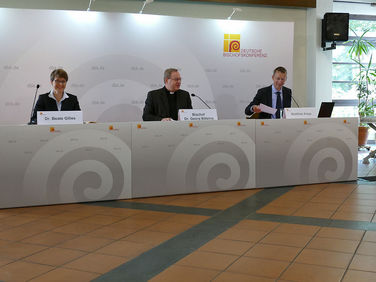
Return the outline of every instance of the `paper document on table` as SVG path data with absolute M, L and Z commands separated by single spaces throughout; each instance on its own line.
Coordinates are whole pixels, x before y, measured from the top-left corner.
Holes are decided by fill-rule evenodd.
M 270 107 L 261 103 L 260 102 L 259 108 L 260 106 L 261 111 L 266 113 L 274 115 L 276 113 L 277 109 L 275 108 Z

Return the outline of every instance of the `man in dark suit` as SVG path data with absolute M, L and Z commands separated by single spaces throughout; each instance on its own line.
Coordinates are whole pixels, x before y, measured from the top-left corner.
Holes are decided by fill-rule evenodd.
M 291 89 L 283 86 L 287 79 L 287 70 L 283 67 L 277 67 L 273 72 L 272 78 L 273 82 L 270 86 L 259 89 L 256 95 L 251 103 L 246 107 L 245 112 L 246 115 L 252 115 L 255 113 L 259 113 L 259 119 L 281 118 L 282 116 L 281 111 L 285 108 L 291 107 L 291 100 L 292 94 Z M 260 108 L 261 103 L 267 106 L 278 109 L 274 115 L 262 112 Z
M 178 109 L 192 109 L 191 99 L 188 92 L 180 89 L 181 81 L 181 77 L 177 69 L 170 68 L 165 70 L 164 75 L 164 82 L 165 86 L 163 88 L 151 91 L 147 95 L 147 99 L 146 99 L 142 117 L 144 121 L 169 121 L 178 119 Z
M 68 80 L 68 76 L 66 72 L 62 69 L 56 69 L 50 74 L 50 78 L 51 84 L 53 88 L 50 92 L 40 95 L 38 99 L 34 108 L 33 114 L 30 121 L 30 124 L 37 124 L 37 111 L 80 111 L 79 103 L 76 96 L 65 92 L 66 84 Z

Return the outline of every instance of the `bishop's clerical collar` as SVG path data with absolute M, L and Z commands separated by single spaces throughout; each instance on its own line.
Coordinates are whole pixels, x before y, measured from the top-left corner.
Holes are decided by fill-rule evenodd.
M 166 87 L 164 87 L 167 94 L 175 94 L 175 92 L 173 92 L 169 91 Z

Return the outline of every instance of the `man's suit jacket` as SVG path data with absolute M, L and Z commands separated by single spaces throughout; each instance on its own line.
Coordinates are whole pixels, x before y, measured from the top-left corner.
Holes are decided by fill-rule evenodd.
M 272 85 L 270 85 L 270 86 L 259 89 L 256 95 L 251 103 L 246 107 L 245 112 L 246 115 L 251 115 L 255 112 L 252 111 L 252 106 L 254 105 L 258 105 L 261 103 L 268 106 L 272 107 Z M 287 108 L 291 107 L 291 97 L 292 93 L 290 89 L 286 87 L 282 87 L 283 101 L 283 108 Z M 262 119 L 270 119 L 272 115 L 265 113 L 261 112 L 259 118 Z
M 46 93 L 39 96 L 39 97 L 34 108 L 33 114 L 31 119 L 30 122 L 32 124 L 36 124 L 37 122 L 37 111 L 58 111 L 57 105 L 55 100 L 49 97 L 50 93 Z M 69 98 L 66 99 L 61 102 L 61 111 L 80 111 L 80 108 L 79 103 L 76 96 L 68 93 L 67 94 Z
M 159 121 L 165 118 L 170 117 L 168 100 L 166 94 L 167 90 L 164 86 L 163 88 L 151 91 L 147 95 L 147 99 L 146 99 L 142 117 L 144 121 Z M 186 91 L 178 89 L 175 93 L 177 101 L 177 110 L 182 109 L 192 109 L 191 99 L 189 93 Z

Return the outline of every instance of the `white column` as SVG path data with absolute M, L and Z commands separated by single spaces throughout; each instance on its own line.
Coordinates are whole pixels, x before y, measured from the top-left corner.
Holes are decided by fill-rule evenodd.
M 331 101 L 332 97 L 332 51 L 323 51 L 321 47 L 321 31 L 322 19 L 325 13 L 333 11 L 333 0 L 317 0 L 316 7 L 307 9 L 307 93 L 307 104 L 311 107 L 317 107 L 324 101 Z

